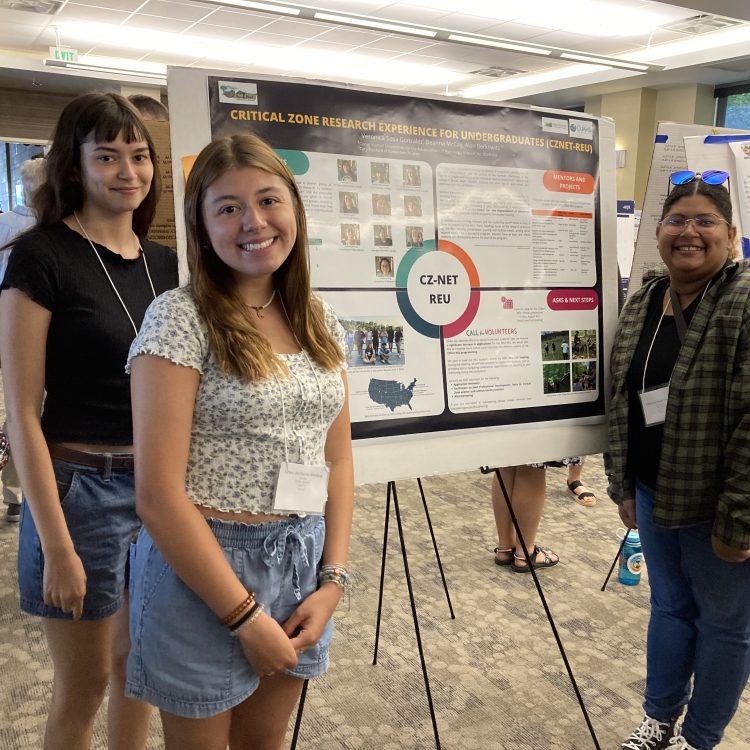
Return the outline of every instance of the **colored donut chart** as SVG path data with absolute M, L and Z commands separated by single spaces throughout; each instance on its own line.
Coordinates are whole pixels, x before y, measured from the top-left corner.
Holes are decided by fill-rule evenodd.
M 406 322 L 416 331 L 422 335 L 431 338 L 439 338 L 441 330 L 444 338 L 450 338 L 460 334 L 471 324 L 478 310 L 480 301 L 479 276 L 476 267 L 467 253 L 459 246 L 449 240 L 427 240 L 422 247 L 409 249 L 399 264 L 396 275 L 396 285 L 398 289 L 396 296 L 400 310 Z M 425 319 L 424 315 L 417 312 L 410 296 L 410 280 L 415 264 L 424 265 L 421 261 L 436 251 L 445 253 L 460 263 L 466 278 L 462 282 L 468 281 L 470 289 L 466 308 L 451 322 L 441 324 Z M 411 279 L 413 289 L 415 280 Z M 427 275 L 421 274 L 420 280 Z M 440 297 L 445 295 L 430 295 Z M 429 281 L 424 283 L 437 283 Z M 439 280 L 440 276 L 434 277 Z

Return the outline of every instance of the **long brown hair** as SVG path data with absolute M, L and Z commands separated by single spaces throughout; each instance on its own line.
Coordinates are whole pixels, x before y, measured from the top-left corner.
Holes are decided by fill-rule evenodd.
M 190 172 L 186 186 L 184 203 L 187 240 L 187 257 L 193 293 L 199 310 L 208 328 L 209 345 L 221 369 L 250 381 L 258 380 L 287 372 L 285 364 L 274 354 L 268 341 L 253 324 L 249 309 L 239 291 L 233 274 L 212 248 L 203 220 L 202 204 L 206 190 L 227 171 L 234 168 L 256 168 L 280 177 L 290 190 L 296 215 L 296 240 L 284 263 L 273 274 L 274 285 L 287 313 L 291 329 L 298 342 L 321 367 L 332 371 L 340 368 L 344 359 L 342 351 L 326 325 L 322 303 L 311 292 L 308 258 L 306 217 L 300 192 L 290 171 L 271 147 L 255 135 L 243 134 L 216 139 L 202 150 Z
M 150 188 L 144 200 L 133 212 L 133 230 L 139 237 L 145 237 L 153 220 L 161 189 L 161 180 L 153 142 L 137 111 L 127 99 L 115 93 L 89 93 L 77 97 L 64 108 L 59 118 L 47 158 L 47 179 L 35 194 L 31 204 L 37 212 L 38 225 L 52 225 L 82 207 L 85 197 L 82 181 L 80 149 L 82 144 L 92 135 L 97 143 L 112 142 L 121 132 L 126 143 L 141 141 L 147 142 L 154 173 Z

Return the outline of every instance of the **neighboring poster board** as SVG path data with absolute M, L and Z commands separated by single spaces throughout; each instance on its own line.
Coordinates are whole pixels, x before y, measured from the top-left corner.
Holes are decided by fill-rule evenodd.
M 632 200 L 625 201 L 617 200 L 617 241 L 618 263 L 620 273 L 623 278 L 629 278 L 634 255 L 635 245 L 635 202 Z
M 165 121 L 145 120 L 145 124 L 154 143 L 158 165 L 160 170 L 162 181 L 162 191 L 154 219 L 149 230 L 149 239 L 168 246 L 176 251 L 177 247 L 175 228 L 175 209 L 172 170 L 172 157 L 170 141 L 170 123 Z
M 640 288 L 645 275 L 665 272 L 665 268 L 659 256 L 656 241 L 656 228 L 661 215 L 662 207 L 668 193 L 670 174 L 678 170 L 689 168 L 685 148 L 685 138 L 693 136 L 706 136 L 726 134 L 737 134 L 743 131 L 701 125 L 660 122 L 657 129 L 648 181 L 637 235 L 635 252 L 628 285 L 628 295 Z
M 727 184 L 730 191 L 734 223 L 737 228 L 737 243 L 743 257 L 750 257 L 750 240 L 748 236 L 750 225 L 743 219 L 747 212 L 747 198 L 739 177 L 737 155 L 743 151 L 734 152 L 731 147 L 733 144 L 739 146 L 750 143 L 750 134 L 698 136 L 684 138 L 688 169 L 698 172 L 711 169 L 725 171 L 731 176 Z
M 253 130 L 273 144 L 294 172 L 307 207 L 313 283 L 350 331 L 348 374 L 358 481 L 375 481 L 474 468 L 482 464 L 513 464 L 603 449 L 607 358 L 616 314 L 616 240 L 614 182 L 614 129 L 611 121 L 526 108 L 397 95 L 328 85 L 175 69 L 169 72 L 174 164 L 197 152 L 211 137 Z M 388 356 L 370 365 L 360 355 L 359 341 L 383 336 Z M 195 113 L 200 88 L 207 92 L 205 131 Z M 176 198 L 185 189 L 175 181 Z

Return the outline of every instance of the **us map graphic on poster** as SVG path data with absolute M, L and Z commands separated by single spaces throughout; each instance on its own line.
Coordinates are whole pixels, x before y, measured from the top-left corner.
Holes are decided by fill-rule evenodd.
M 602 327 L 598 133 L 596 121 L 514 107 L 481 105 L 287 82 L 208 77 L 212 137 L 253 131 L 271 143 L 295 175 L 306 207 L 313 287 L 332 305 L 345 329 L 353 438 L 367 438 L 604 415 L 604 400 L 600 384 Z

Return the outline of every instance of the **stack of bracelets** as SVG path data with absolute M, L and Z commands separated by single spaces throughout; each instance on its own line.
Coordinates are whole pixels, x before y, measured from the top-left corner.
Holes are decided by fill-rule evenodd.
M 345 594 L 350 595 L 354 584 L 353 575 L 342 565 L 336 564 L 321 565 L 318 575 L 318 583 L 319 587 L 326 583 L 331 582 L 337 585 Z
M 263 605 L 257 602 L 253 592 L 248 592 L 246 599 L 225 617 L 221 620 L 221 624 L 228 627 L 230 634 L 236 637 L 242 629 L 253 623 L 261 614 L 264 610 Z

